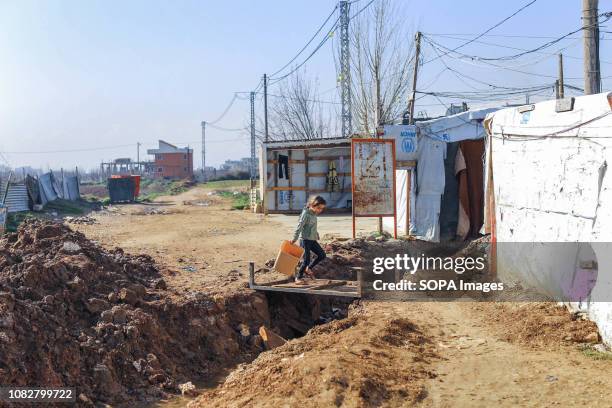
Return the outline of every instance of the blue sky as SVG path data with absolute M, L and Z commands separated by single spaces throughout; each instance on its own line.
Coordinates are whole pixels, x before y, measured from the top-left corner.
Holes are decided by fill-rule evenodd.
M 144 145 L 141 156 L 160 139 L 191 145 L 199 151 L 200 121 L 215 119 L 223 110 L 235 91 L 250 91 L 264 72 L 272 72 L 284 65 L 314 32 L 335 5 L 335 0 L 291 1 L 270 0 L 254 1 L 154 1 L 0 0 L 0 150 L 13 166 L 31 165 L 35 167 L 96 167 L 102 159 L 136 156 L 136 141 Z M 402 6 L 407 30 L 451 35 L 433 38 L 450 47 L 462 42 L 449 37 L 471 38 L 454 34 L 477 34 L 513 12 L 528 1 L 470 1 L 432 0 L 425 2 L 394 0 Z M 559 36 L 580 27 L 580 0 L 538 0 L 535 4 L 489 34 L 497 35 Z M 213 165 L 249 154 L 248 134 L 208 129 L 207 162 Z M 447 58 L 448 66 L 484 81 L 505 86 L 541 85 L 555 80 L 498 69 L 484 68 Z M 423 68 L 419 83 L 428 90 L 470 90 L 469 85 L 482 88 L 478 83 L 464 84 L 438 61 Z M 306 66 L 308 74 L 319 79 L 321 91 L 334 88 L 336 76 L 330 41 Z M 552 52 L 566 45 L 565 74 L 568 82 L 582 87 L 582 42 L 570 38 L 545 51 Z M 508 65 L 532 73 L 556 75 L 556 58 L 533 54 Z M 243 127 L 248 119 L 248 100 L 238 100 L 219 125 L 230 128 Z M 533 48 L 548 39 L 486 36 L 481 41 L 519 48 Z M 472 44 L 461 51 L 481 55 L 508 55 L 518 51 L 482 44 Z M 602 77 L 612 76 L 611 41 L 605 40 L 601 43 Z M 441 109 L 436 99 L 424 98 L 416 109 L 439 114 Z M 612 10 L 612 0 L 600 1 L 600 12 Z M 98 149 L 89 151 L 46 153 L 21 153 L 75 150 Z M 435 56 L 434 52 L 425 45 L 424 55 Z M 604 90 L 609 89 L 610 79 L 605 79 Z M 321 97 L 333 98 L 333 91 Z M 352 7 L 368 2 L 361 0 Z

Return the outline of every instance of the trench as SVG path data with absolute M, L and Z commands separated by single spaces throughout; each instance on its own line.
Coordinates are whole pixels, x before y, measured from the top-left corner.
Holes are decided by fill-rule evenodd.
M 215 342 L 233 342 L 237 345 L 236 354 L 232 357 L 221 353 L 212 359 L 218 357 L 220 365 L 215 371 L 204 376 L 191 379 L 197 394 L 211 390 L 223 384 L 228 375 L 240 364 L 250 363 L 267 349 L 259 333 L 259 327 L 264 325 L 285 339 L 289 340 L 306 336 L 309 330 L 318 325 L 325 324 L 335 320 L 347 319 L 349 307 L 356 301 L 346 298 L 289 293 L 272 292 L 260 293 L 254 292 L 240 307 L 227 310 L 218 316 L 219 321 L 225 321 L 232 329 L 230 338 L 206 339 L 206 343 L 211 344 Z M 146 402 L 136 405 L 142 408 L 148 407 L 169 408 L 182 407 L 195 398 L 195 394 L 191 396 L 184 396 L 172 394 L 169 398 L 150 402 Z M 248 309 L 252 310 L 249 315 L 244 312 Z

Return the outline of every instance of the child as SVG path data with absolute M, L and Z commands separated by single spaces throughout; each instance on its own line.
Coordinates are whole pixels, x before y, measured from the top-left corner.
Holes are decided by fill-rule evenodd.
M 326 254 L 317 241 L 319 237 L 317 230 L 317 216 L 323 212 L 326 206 L 326 202 L 324 198 L 320 196 L 314 196 L 309 201 L 301 214 L 298 225 L 295 231 L 292 243 L 295 243 L 301 235 L 301 245 L 304 249 L 303 262 L 295 278 L 296 283 L 302 285 L 306 284 L 303 278 L 305 273 L 314 280 L 314 274 L 312 270 L 317 264 L 326 258 Z M 311 263 L 310 256 L 311 250 L 318 256 Z

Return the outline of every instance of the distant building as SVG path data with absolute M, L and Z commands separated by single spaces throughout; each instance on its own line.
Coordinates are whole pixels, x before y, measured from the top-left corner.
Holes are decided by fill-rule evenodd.
M 159 148 L 146 150 L 149 155 L 154 155 L 154 161 L 153 176 L 157 178 L 173 178 L 177 179 L 192 178 L 194 174 L 193 169 L 193 149 L 187 148 L 181 148 L 161 140 L 159 140 Z
M 228 174 L 237 173 L 250 173 L 250 168 L 251 158 L 247 157 L 237 160 L 227 160 L 220 166 L 220 170 Z M 257 160 L 255 164 L 258 173 L 258 164 Z

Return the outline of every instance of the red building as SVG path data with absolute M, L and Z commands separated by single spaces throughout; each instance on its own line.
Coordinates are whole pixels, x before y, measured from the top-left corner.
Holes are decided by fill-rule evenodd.
M 158 149 L 149 149 L 147 153 L 154 156 L 154 170 L 153 175 L 157 178 L 163 178 L 184 179 L 193 177 L 193 149 L 187 148 L 180 148 L 164 141 L 160 140 Z

